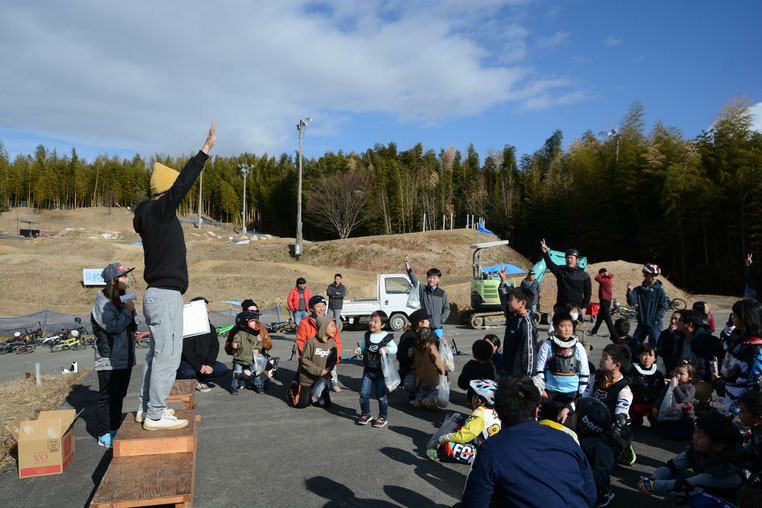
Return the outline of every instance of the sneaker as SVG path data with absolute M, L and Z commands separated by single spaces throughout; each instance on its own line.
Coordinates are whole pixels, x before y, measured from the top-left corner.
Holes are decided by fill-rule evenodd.
M 439 458 L 437 449 L 433 448 L 427 448 L 426 453 L 427 457 L 431 460 L 438 463 L 440 462 L 440 458 Z
M 359 419 L 356 421 L 357 425 L 365 425 L 371 422 L 373 416 L 369 415 L 361 415 Z
M 233 395 L 237 395 L 238 393 L 238 389 L 237 387 L 233 387 L 232 389 L 231 387 L 230 394 Z
M 211 391 L 211 389 L 207 384 L 199 382 L 197 382 L 195 387 L 196 391 L 202 392 L 205 393 Z
M 374 421 L 373 420 L 372 427 L 377 428 L 381 428 L 387 425 L 387 423 L 388 423 L 386 418 L 379 417 L 379 418 Z
M 187 419 L 179 419 L 172 415 L 164 413 L 160 420 L 154 420 L 146 418 L 143 424 L 143 428 L 148 431 L 163 430 L 174 430 L 186 427 L 189 423 Z
M 135 416 L 135 421 L 138 423 L 143 423 L 143 411 L 142 409 L 138 409 Z M 175 412 L 175 410 L 171 408 L 164 408 L 164 414 L 174 416 Z
M 637 458 L 632 445 L 627 446 L 618 457 L 618 462 L 622 464 L 631 465 L 635 463 Z
M 113 447 L 113 438 L 110 432 L 107 434 L 103 435 L 98 438 L 98 445 L 102 446 L 108 449 Z
M 112 441 L 116 439 L 115 438 L 117 434 L 118 431 L 116 430 L 112 431 L 110 433 L 112 440 Z
M 338 384 L 333 384 L 332 388 L 331 388 L 333 392 L 340 393 L 342 390 L 339 386 Z
M 615 496 L 614 492 L 611 491 L 609 487 L 603 487 L 598 493 L 596 504 L 596 508 L 601 508 L 610 505 Z
M 263 393 L 263 389 L 262 385 L 252 385 L 252 390 L 259 394 Z

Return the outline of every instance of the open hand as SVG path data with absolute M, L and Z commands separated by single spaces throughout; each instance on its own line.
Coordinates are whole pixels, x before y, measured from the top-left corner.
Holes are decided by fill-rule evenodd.
M 567 408 L 563 408 L 559 413 L 557 417 L 557 421 L 562 424 L 564 424 L 567 419 L 570 412 L 571 411 Z
M 540 243 L 541 249 L 543 253 L 546 253 L 549 249 L 546 243 L 545 239 L 542 239 Z
M 745 263 L 746 266 L 750 266 L 753 262 L 751 253 L 749 253 L 746 258 Z
M 501 270 L 497 272 L 499 276 L 501 281 L 501 284 L 505 284 L 506 282 L 506 270 L 507 270 L 503 264 L 501 262 Z
M 214 145 L 216 141 L 216 137 L 215 133 L 216 129 L 216 123 L 217 122 L 213 121 L 210 127 L 209 132 L 204 145 L 201 150 L 203 153 L 208 154 L 211 149 Z
M 409 255 L 406 254 L 404 260 L 404 262 L 406 269 L 410 269 L 411 267 L 410 263 L 410 259 Z

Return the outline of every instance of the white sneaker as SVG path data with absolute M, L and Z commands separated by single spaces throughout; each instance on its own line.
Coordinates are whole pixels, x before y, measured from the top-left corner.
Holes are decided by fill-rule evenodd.
M 189 423 L 187 419 L 179 419 L 172 415 L 164 413 L 159 421 L 146 418 L 143 423 L 143 429 L 148 431 L 161 430 L 171 430 L 180 429 L 186 427 Z
M 142 409 L 138 409 L 135 416 L 135 421 L 138 423 L 143 423 L 143 411 Z M 164 408 L 163 412 L 166 415 L 174 416 L 175 412 L 175 410 L 171 408 Z
M 211 389 L 207 384 L 199 382 L 197 382 L 195 387 L 196 391 L 202 392 L 206 393 L 211 391 Z

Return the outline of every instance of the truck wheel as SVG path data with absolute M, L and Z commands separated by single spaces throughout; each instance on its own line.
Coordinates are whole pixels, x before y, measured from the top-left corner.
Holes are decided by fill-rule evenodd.
M 402 313 L 395 313 L 390 317 L 389 324 L 390 328 L 394 331 L 399 331 L 403 330 L 408 323 L 407 317 Z

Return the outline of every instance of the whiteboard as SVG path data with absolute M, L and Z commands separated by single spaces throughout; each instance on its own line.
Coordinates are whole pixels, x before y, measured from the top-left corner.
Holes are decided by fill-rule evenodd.
M 183 337 L 190 337 L 209 333 L 210 329 L 209 320 L 206 308 L 206 304 L 202 299 L 184 304 L 183 315 Z

